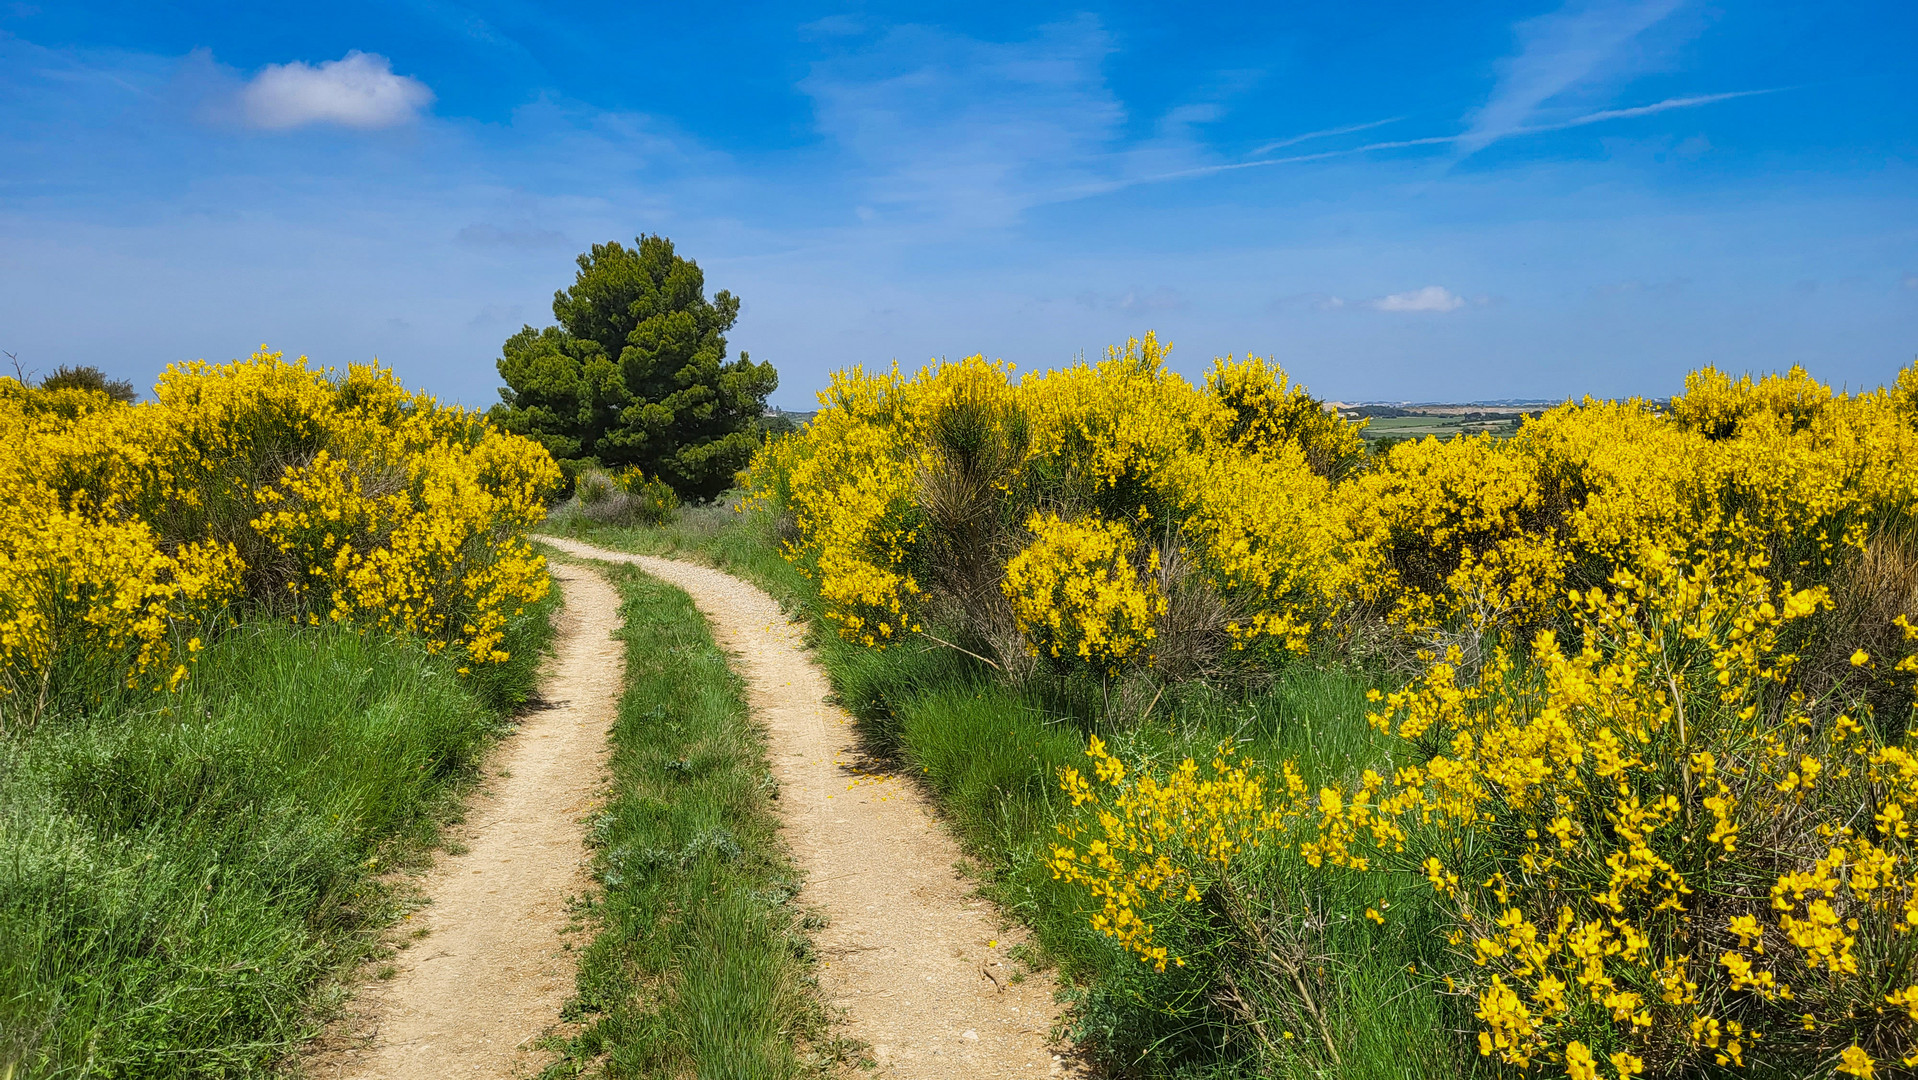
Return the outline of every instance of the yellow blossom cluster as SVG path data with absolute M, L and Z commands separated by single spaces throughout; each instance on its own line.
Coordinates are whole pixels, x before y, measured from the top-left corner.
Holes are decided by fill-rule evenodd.
M 810 556 L 808 569 L 818 583 L 828 616 L 847 639 L 878 647 L 898 640 L 916 625 L 908 611 L 922 590 L 906 563 L 917 533 L 913 463 L 908 453 L 907 420 L 901 407 L 909 391 L 896 370 L 870 377 L 857 368 L 835 373 L 821 399 L 824 407 L 805 434 L 770 443 L 755 460 L 752 473 L 766 483 L 790 492 L 786 501 L 803 541 L 788 546 L 789 557 Z
M 1222 746 L 1206 771 L 1188 758 L 1162 779 L 1145 770 L 1132 770 L 1095 735 L 1086 753 L 1093 761 L 1095 784 L 1074 767 L 1063 768 L 1060 781 L 1075 807 L 1088 807 L 1092 821 L 1070 820 L 1059 828 L 1067 843 L 1053 846 L 1048 862 L 1055 878 L 1083 886 L 1102 907 L 1090 917 L 1093 925 L 1160 970 L 1185 962 L 1154 941 L 1154 927 L 1139 914 L 1155 901 L 1200 902 L 1203 892 L 1230 872 L 1239 854 L 1260 844 L 1299 813 L 1307 788 L 1288 766 L 1277 791 L 1271 790 L 1262 768 L 1232 759 L 1232 747 Z
M 1667 405 L 1643 401 L 1569 403 L 1527 421 L 1514 438 L 1429 439 L 1394 447 L 1384 462 L 1347 480 L 1336 510 L 1348 523 L 1344 554 L 1352 598 L 1417 636 L 1445 630 L 1498 628 L 1526 635 L 1553 621 L 1564 588 L 1603 586 L 1618 570 L 1636 570 L 1645 551 L 1661 551 L 1689 561 L 1722 552 L 1765 557 L 1770 580 L 1845 587 L 1872 567 L 1908 576 L 1918 562 L 1902 531 L 1918 503 L 1918 439 L 1907 389 L 1837 395 L 1796 368 L 1784 375 L 1734 380 L 1709 367 L 1687 377 L 1687 392 Z M 1862 610 L 1865 636 L 1881 641 L 1895 612 Z M 1918 386 L 1918 377 L 1907 371 L 1899 384 Z
M 529 441 L 494 431 L 480 416 L 403 389 L 386 369 L 358 365 L 339 375 L 262 349 L 248 359 L 221 365 L 198 362 L 168 367 L 149 402 L 129 406 L 87 391 L 38 389 L 0 378 L 0 429 L 10 450 L 0 461 L 0 708 L 19 716 L 35 716 L 61 663 L 106 661 L 121 666 L 129 685 L 177 683 L 200 639 L 193 632 L 229 603 L 250 601 L 312 621 L 331 619 L 424 636 L 434 647 L 455 646 L 473 663 L 497 662 L 506 621 L 549 588 L 542 563 L 523 539 L 559 478 L 550 456 Z
M 1217 360 L 1204 379 L 1206 392 L 1230 412 L 1228 438 L 1238 446 L 1255 448 L 1290 443 L 1299 446 L 1314 472 L 1334 479 L 1346 473 L 1366 456 L 1362 433 L 1364 422 L 1348 423 L 1308 394 L 1304 386 L 1291 384 L 1289 374 L 1263 358 L 1249 355 L 1243 362 L 1229 358 Z
M 930 367 L 913 378 L 856 369 L 835 374 L 815 420 L 801 433 L 768 443 L 747 473 L 755 497 L 791 515 L 787 556 L 815 577 L 829 618 L 847 639 L 882 647 L 920 629 L 922 607 L 938 589 L 944 560 L 991 559 L 993 577 L 1015 610 L 1028 652 L 1082 660 L 1095 668 L 1150 652 L 1129 643 L 1116 650 L 1084 643 L 1105 640 L 1118 610 L 1132 627 L 1110 641 L 1147 641 L 1156 588 L 1140 581 L 1098 603 L 1069 605 L 1039 616 L 1059 588 L 1099 591 L 1084 574 L 1090 549 L 1060 539 L 1072 528 L 1124 548 L 1148 576 L 1159 548 L 1174 552 L 1230 603 L 1225 633 L 1236 643 L 1302 651 L 1333 609 L 1339 574 L 1334 552 L 1340 524 L 1324 514 L 1332 484 L 1314 468 L 1346 467 L 1359 455 L 1356 427 L 1328 413 L 1265 360 L 1219 361 L 1202 390 L 1166 368 L 1166 349 L 1149 334 L 1094 362 L 1016 377 L 1010 366 L 976 357 Z
M 1918 984 L 1908 966 L 1918 919 L 1918 865 L 1908 816 L 1918 813 L 1918 762 L 1902 733 L 1836 709 L 1842 690 L 1815 701 L 1794 682 L 1796 631 L 1831 603 L 1825 590 L 1773 586 L 1760 559 L 1723 557 L 1695 566 L 1649 552 L 1644 575 L 1620 571 L 1610 587 L 1566 596 L 1573 648 L 1554 630 L 1540 631 L 1523 657 L 1500 651 L 1469 676 L 1446 656 L 1404 690 L 1378 695 L 1372 723 L 1402 741 L 1406 754 L 1389 780 L 1375 771 L 1306 799 L 1289 763 L 1275 782 L 1242 764 L 1233 768 L 1241 802 L 1186 796 L 1167 805 L 1179 829 L 1140 833 L 1140 792 L 1194 791 L 1198 769 L 1189 758 L 1165 780 L 1135 775 L 1095 742 L 1098 786 L 1068 768 L 1061 781 L 1080 811 L 1051 857 L 1055 875 L 1082 884 L 1100 906 L 1094 922 L 1156 966 L 1168 962 L 1152 941 L 1166 907 L 1198 899 L 1177 889 L 1214 868 L 1200 847 L 1159 837 L 1230 837 L 1233 848 L 1289 845 L 1312 866 L 1421 876 L 1451 926 L 1459 990 L 1476 995 L 1480 1052 L 1519 1069 L 1554 1062 L 1572 1075 L 1592 1075 L 1607 1059 L 1621 1078 L 1650 1063 L 1664 1070 L 1764 1063 L 1845 1071 L 1918 1067 Z
M 1145 568 L 1133 565 L 1138 542 L 1124 525 L 1092 519 L 1068 521 L 1053 515 L 1035 514 L 1026 526 L 1034 541 L 1007 563 L 1002 585 L 1030 651 L 1056 659 L 1071 658 L 1107 670 L 1149 648 L 1155 632 L 1153 618 L 1164 611 L 1165 601 L 1156 589 L 1157 549 L 1150 550 Z
M 1772 1063 L 1916 1064 L 1908 1015 L 1896 1009 L 1918 909 L 1918 864 L 1897 826 L 1915 794 L 1905 777 L 1904 734 L 1842 712 L 1842 689 L 1817 702 L 1792 677 L 1800 657 L 1788 647 L 1803 623 L 1831 604 L 1825 589 L 1772 585 L 1762 558 L 1725 556 L 1686 567 L 1653 551 L 1642 575 L 1620 570 L 1611 588 L 1569 597 L 1580 648 L 1567 650 L 1550 630 L 1539 633 L 1525 664 L 1503 656 L 1465 683 L 1442 661 L 1412 687 L 1382 697 L 1374 723 L 1439 752 L 1398 772 L 1394 810 L 1426 827 L 1420 836 L 1437 899 L 1457 925 L 1454 942 L 1477 970 L 1483 1052 L 1522 1067 L 1538 1057 L 1567 1062 L 1574 1037 L 1670 1067 L 1692 1063 L 1738 1066 L 1753 1052 Z
M 1549 507 L 1528 460 L 1488 434 L 1443 443 L 1431 438 L 1393 448 L 1386 465 L 1353 478 L 1348 496 L 1346 557 L 1355 569 L 1353 598 L 1385 611 L 1392 621 L 1413 634 L 1463 618 L 1475 627 L 1536 625 L 1550 614 L 1563 587 L 1568 555 L 1547 522 Z

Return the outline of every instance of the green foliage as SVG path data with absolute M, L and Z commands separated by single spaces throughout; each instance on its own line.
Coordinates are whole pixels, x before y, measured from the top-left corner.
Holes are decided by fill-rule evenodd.
M 752 362 L 745 353 L 729 362 L 725 337 L 737 318 L 740 301 L 724 289 L 708 301 L 698 264 L 677 255 L 669 239 L 648 234 L 629 248 L 612 241 L 579 256 L 575 284 L 555 294 L 553 309 L 558 326 L 536 330 L 528 325 L 506 341 L 497 368 L 506 385 L 491 417 L 504 428 L 538 440 L 576 476 L 581 465 L 637 468 L 668 483 L 685 498 L 705 500 L 726 489 L 757 447 L 766 397 L 778 384 L 772 365 Z
M 87 365 L 77 366 L 63 365 L 40 381 L 40 388 L 46 390 L 83 390 L 101 393 L 113 400 L 129 404 L 138 400 L 138 393 L 130 381 L 109 379 L 99 368 Z
M 582 956 L 573 1015 L 589 1020 L 550 1075 L 574 1075 L 588 1062 L 599 1062 L 604 1077 L 690 1076 L 776 1078 L 797 1076 L 806 1060 L 801 1043 L 824 1030 L 824 1019 L 805 986 L 811 956 L 792 901 L 800 884 L 778 841 L 774 786 L 761 739 L 743 702 L 742 688 L 687 596 L 628 567 L 608 567 L 623 590 L 628 681 L 613 736 L 613 801 L 594 823 L 595 871 L 603 888 L 591 907 L 601 929 Z
M 631 503 L 633 519 L 640 524 L 659 524 L 669 520 L 682 503 L 673 488 L 658 478 L 651 477 L 636 469 L 623 470 L 614 478 L 618 487 Z
M 0 1075 L 19 1080 L 77 1077 L 269 1077 L 313 1023 L 308 998 L 329 973 L 368 954 L 376 928 L 397 914 L 395 899 L 378 880 L 390 864 L 416 858 L 465 783 L 505 704 L 525 696 L 547 631 L 543 610 L 514 626 L 514 659 L 474 681 L 456 675 L 457 657 L 428 654 L 421 643 L 331 627 L 301 629 L 276 620 L 244 623 L 213 640 L 191 679 L 172 695 L 123 690 L 108 670 L 69 696 L 93 706 L 51 715 L 32 732 L 0 741 Z

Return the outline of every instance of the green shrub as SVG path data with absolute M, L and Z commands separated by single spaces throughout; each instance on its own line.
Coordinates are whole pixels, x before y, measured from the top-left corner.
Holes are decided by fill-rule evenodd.
M 636 469 L 627 469 L 614 473 L 598 469 L 587 469 L 580 472 L 575 483 L 573 502 L 557 516 L 562 522 L 568 518 L 577 518 L 600 525 L 625 526 L 658 526 L 670 522 L 680 509 L 681 501 L 669 485 Z

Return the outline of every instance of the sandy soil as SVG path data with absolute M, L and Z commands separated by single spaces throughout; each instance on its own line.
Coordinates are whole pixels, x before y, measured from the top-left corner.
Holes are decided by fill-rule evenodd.
M 487 765 L 495 774 L 467 811 L 466 854 L 442 856 L 420 885 L 432 902 L 402 925 L 403 933 L 421 926 L 428 932 L 393 960 L 399 972 L 386 982 L 368 979 L 343 1022 L 334 1026 L 302 1060 L 305 1074 L 318 1080 L 436 1080 L 449 1077 L 503 1077 L 534 1074 L 547 1058 L 531 1045 L 559 1022 L 559 1010 L 575 991 L 575 964 L 566 944 L 567 900 L 587 889 L 583 820 L 602 795 L 607 737 L 621 689 L 624 649 L 613 636 L 620 628 L 618 593 L 598 574 L 579 566 L 554 564 L 551 571 L 565 594 L 552 656 L 542 673 L 543 707 L 531 711 Z
M 827 702 L 829 682 L 804 650 L 802 632 L 763 591 L 717 570 L 675 561 L 608 551 L 570 540 L 546 539 L 556 549 L 577 557 L 630 563 L 688 592 L 748 686 L 750 705 L 767 732 L 786 838 L 807 878 L 800 903 L 823 911 L 830 922 L 816 934 L 822 993 L 844 1013 L 846 1034 L 869 1043 L 881 1077 L 924 1078 L 1031 1077 L 1079 1074 L 1078 1066 L 1048 1037 L 1058 1013 L 1052 980 L 1042 972 L 1011 982 L 1018 966 L 1006 953 L 1023 938 L 953 869 L 963 856 L 915 783 L 870 768 L 858 755 L 850 716 Z

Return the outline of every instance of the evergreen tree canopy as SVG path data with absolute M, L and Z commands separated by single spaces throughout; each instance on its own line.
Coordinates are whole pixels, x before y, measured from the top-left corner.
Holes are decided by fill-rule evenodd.
M 130 381 L 110 379 L 99 369 L 90 365 L 76 366 L 62 365 L 53 373 L 43 378 L 40 384 L 43 389 L 72 389 L 89 390 L 103 393 L 115 400 L 131 404 L 137 400 L 139 395 Z
M 528 325 L 505 342 L 497 367 L 505 383 L 491 417 L 505 429 L 539 440 L 575 475 L 581 466 L 637 467 L 666 481 L 685 499 L 709 499 L 728 488 L 757 446 L 766 397 L 778 384 L 771 364 L 753 363 L 745 353 L 728 362 L 725 334 L 734 325 L 740 301 L 724 289 L 707 301 L 700 267 L 676 254 L 670 239 L 648 234 L 629 248 L 615 242 L 595 245 L 577 260 L 579 270 L 572 288 L 556 292 L 552 309 L 559 325 L 536 330 Z

